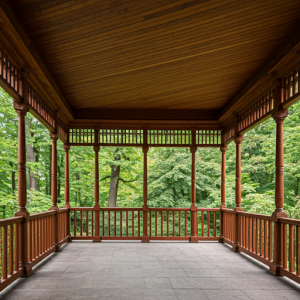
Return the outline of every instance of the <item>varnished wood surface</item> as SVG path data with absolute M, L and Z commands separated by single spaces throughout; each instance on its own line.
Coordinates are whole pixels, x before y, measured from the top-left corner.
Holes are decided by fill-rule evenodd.
M 24 1 L 12 0 L 11 3 L 21 23 L 33 41 L 45 64 L 72 108 L 76 110 L 84 108 L 129 109 L 223 109 L 260 70 L 276 51 L 284 46 L 285 41 L 295 32 L 299 23 L 300 1 L 235 1 L 231 0 L 193 1 L 173 1 L 169 0 L 133 1 L 124 0 L 115 2 L 109 1 L 82 0 L 74 1 Z M 263 86 L 254 93 L 261 93 Z

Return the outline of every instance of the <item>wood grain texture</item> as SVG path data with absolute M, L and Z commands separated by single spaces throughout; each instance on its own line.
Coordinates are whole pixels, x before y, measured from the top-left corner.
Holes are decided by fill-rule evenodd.
M 233 110 L 241 111 L 258 95 L 262 94 L 271 84 L 265 77 L 256 88 L 236 106 L 240 98 L 240 93 L 278 51 L 286 46 L 286 42 L 295 32 L 300 23 L 300 2 L 295 0 L 279 1 L 194 0 L 170 1 L 172 0 L 130 1 L 86 0 L 24 1 L 12 0 L 10 2 L 22 25 L 32 40 L 40 56 L 77 117 L 85 118 L 89 108 L 88 117 L 94 118 L 118 118 L 124 119 L 124 114 L 116 111 L 116 117 L 113 110 L 132 110 L 136 110 L 127 116 L 135 119 L 141 110 L 158 110 L 185 110 L 181 118 L 191 119 L 186 111 L 195 110 L 193 119 L 218 119 L 213 115 L 197 115 L 196 110 L 225 110 L 220 121 L 225 122 Z M 286 63 L 295 63 L 290 56 L 281 67 L 274 76 L 287 71 Z M 158 112 L 158 119 L 163 119 L 165 115 Z M 84 117 L 78 114 L 84 108 Z M 142 118 L 149 119 L 146 113 Z M 102 109 L 100 113 L 93 109 Z

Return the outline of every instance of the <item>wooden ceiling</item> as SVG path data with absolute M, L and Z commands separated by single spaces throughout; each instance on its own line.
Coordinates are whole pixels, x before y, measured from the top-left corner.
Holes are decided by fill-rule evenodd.
M 30 37 L 39 54 L 74 113 L 75 118 L 80 118 L 80 110 L 84 109 L 87 117 L 89 108 L 95 118 L 98 110 L 109 111 L 113 114 L 115 108 L 121 116 L 123 108 L 126 114 L 132 111 L 146 115 L 147 111 L 160 110 L 160 116 L 167 110 L 182 110 L 191 111 L 208 110 L 216 120 L 219 114 L 254 76 L 261 70 L 272 57 L 299 28 L 300 22 L 300 0 L 245 1 L 235 0 L 187 0 L 183 1 L 165 0 L 150 0 L 146 1 L 134 0 L 101 1 L 97 0 L 53 0 L 9 0 L 21 24 Z M 260 93 L 267 87 L 261 85 Z

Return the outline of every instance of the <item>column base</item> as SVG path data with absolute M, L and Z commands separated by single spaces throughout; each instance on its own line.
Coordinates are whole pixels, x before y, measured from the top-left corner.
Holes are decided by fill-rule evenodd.
M 189 242 L 194 243 L 198 243 L 198 237 L 196 236 L 190 236 Z
M 234 243 L 232 246 L 232 251 L 237 252 L 239 252 L 239 248 L 238 250 L 239 244 L 238 243 Z
M 93 238 L 93 242 L 101 242 L 101 236 L 96 236 L 94 237 Z
M 148 236 L 142 236 L 142 241 L 141 239 L 142 243 L 149 243 L 150 241 L 150 237 Z
M 24 276 L 26 277 L 30 277 L 33 273 L 32 269 L 30 265 L 27 265 L 24 269 Z
M 271 273 L 275 276 L 282 276 L 280 273 L 280 267 L 282 266 L 275 264 L 271 264 L 269 268 L 270 273 Z

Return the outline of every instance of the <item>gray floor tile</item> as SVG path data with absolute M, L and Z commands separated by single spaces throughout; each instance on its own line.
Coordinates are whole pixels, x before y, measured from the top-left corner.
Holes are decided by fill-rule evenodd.
M 174 290 L 178 299 L 179 300 L 204 300 L 208 299 L 204 293 L 201 289 L 176 289 Z
M 162 278 L 156 277 L 154 278 L 145 278 L 145 282 L 147 290 L 148 289 L 172 289 L 172 286 L 168 278 Z

